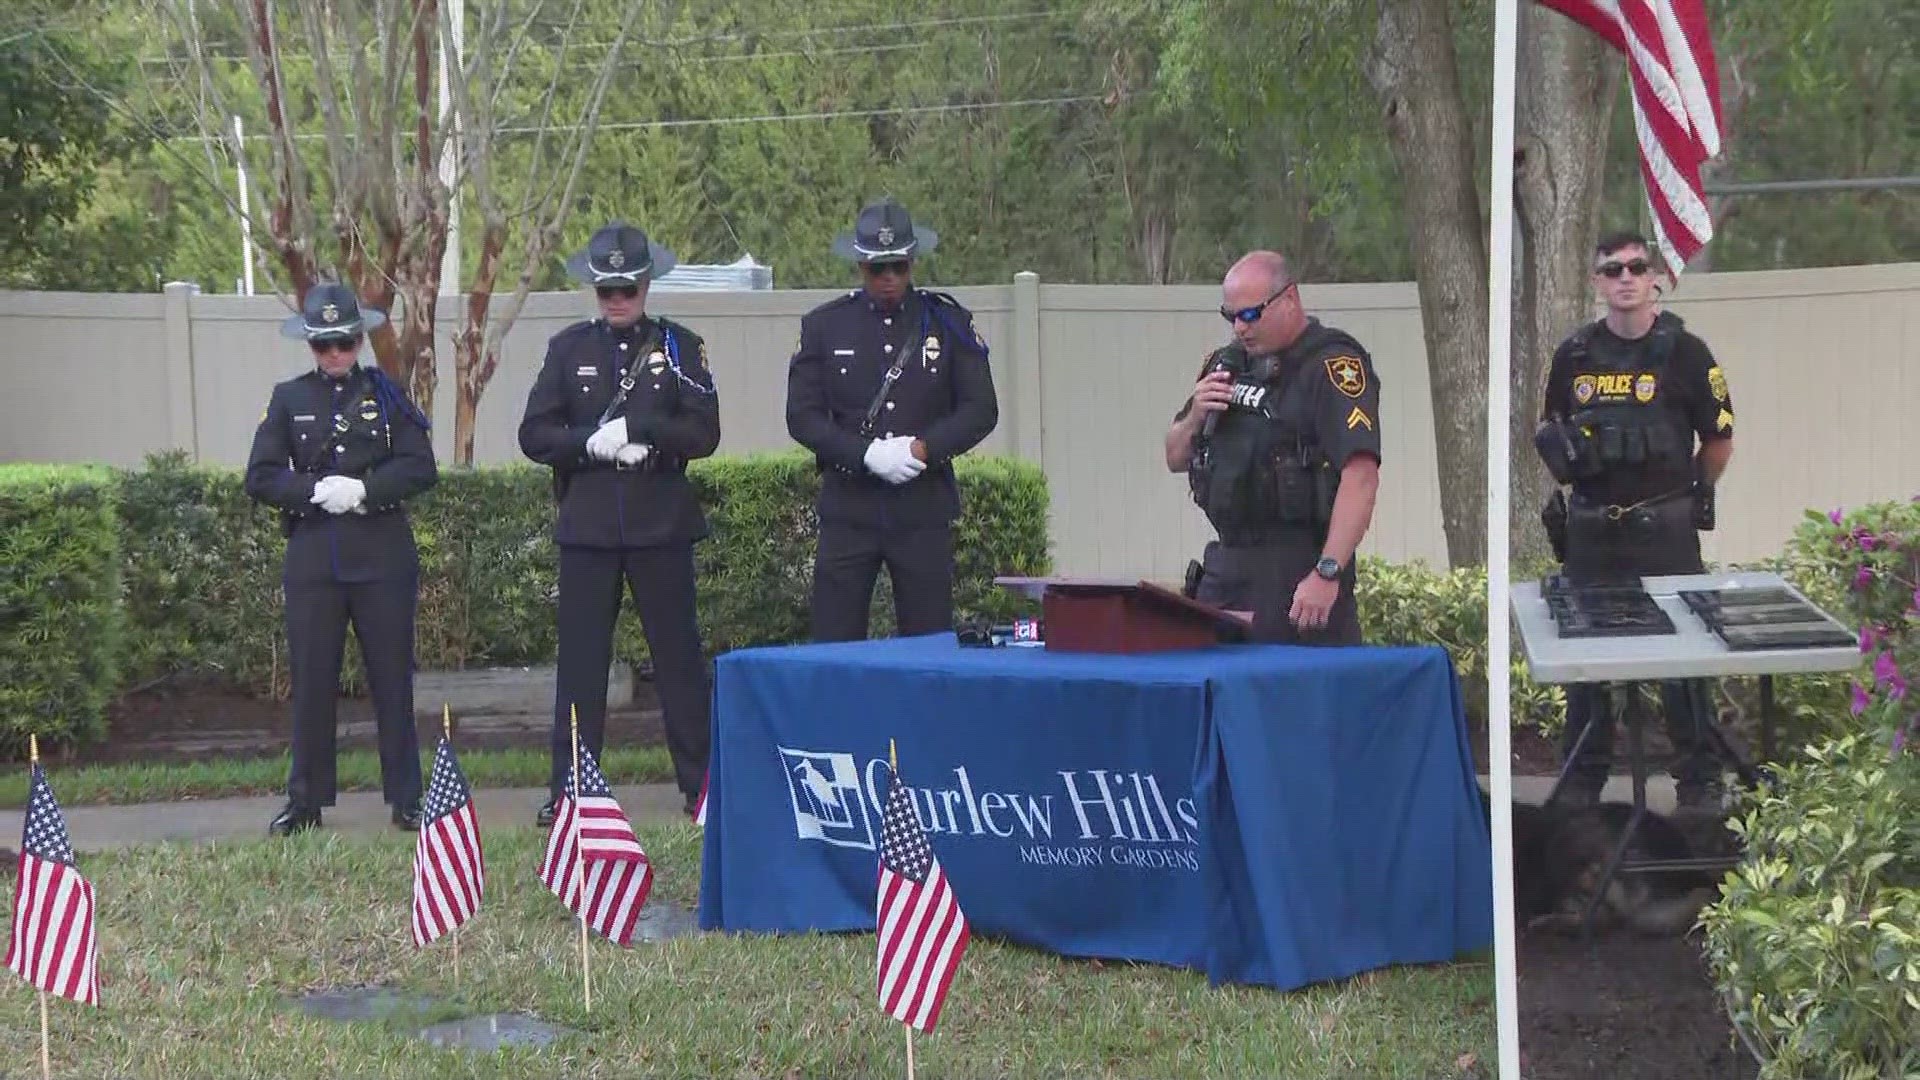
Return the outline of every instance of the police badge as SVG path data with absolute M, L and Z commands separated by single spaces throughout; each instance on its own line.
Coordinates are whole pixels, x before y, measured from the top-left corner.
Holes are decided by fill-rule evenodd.
M 941 350 L 941 343 L 937 335 L 929 334 L 924 341 L 922 351 L 922 364 L 923 368 L 940 360 Z
M 894 230 L 889 226 L 882 225 L 877 231 L 876 236 L 877 241 L 883 246 L 889 247 L 893 244 L 895 237 Z
M 613 269 L 618 270 L 623 267 L 625 260 L 624 253 L 617 248 L 607 255 L 607 263 Z
M 332 303 L 327 303 L 322 306 L 320 313 L 322 322 L 330 325 L 339 321 L 339 309 L 337 305 Z
M 1651 373 L 1644 373 L 1639 376 L 1634 385 L 1634 395 L 1637 401 L 1643 404 L 1651 402 L 1657 391 L 1657 378 Z

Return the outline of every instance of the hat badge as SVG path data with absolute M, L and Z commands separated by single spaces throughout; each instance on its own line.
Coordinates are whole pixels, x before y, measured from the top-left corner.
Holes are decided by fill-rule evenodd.
M 883 225 L 877 231 L 876 238 L 881 245 L 890 245 L 894 242 L 895 234 L 892 227 Z
M 607 260 L 609 266 L 616 270 L 622 268 L 625 262 L 625 257 L 623 251 L 616 249 L 608 255 Z
M 333 303 L 327 303 L 322 306 L 320 314 L 322 322 L 330 324 L 338 321 L 339 317 L 339 309 L 337 305 Z

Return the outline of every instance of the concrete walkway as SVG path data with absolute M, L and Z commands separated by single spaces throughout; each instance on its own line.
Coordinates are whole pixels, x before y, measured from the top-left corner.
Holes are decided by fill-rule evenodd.
M 81 851 L 98 851 L 170 841 L 183 842 L 267 838 L 267 825 L 285 803 L 281 795 L 110 806 L 63 806 L 74 845 Z M 478 789 L 475 793 L 476 811 L 483 828 L 533 826 L 535 813 L 545 798 L 545 788 Z M 323 811 L 323 829 L 346 832 L 384 832 L 412 838 L 391 826 L 390 811 L 377 792 L 341 793 L 337 805 Z M 616 786 L 615 794 L 635 824 L 657 824 L 687 820 L 682 810 L 683 798 L 671 783 Z M 22 834 L 22 810 L 0 810 L 0 846 L 11 848 Z
M 267 824 L 285 802 L 279 795 L 110 806 L 69 806 L 64 808 L 73 842 L 80 851 L 98 851 L 164 842 L 191 842 L 265 838 Z M 484 827 L 532 826 L 534 813 L 546 795 L 541 787 L 476 790 L 477 813 Z M 324 811 L 324 829 L 346 832 L 388 832 L 403 836 L 390 823 L 389 810 L 376 792 L 342 793 L 336 806 Z M 669 783 L 616 786 L 617 797 L 635 824 L 658 824 L 685 821 L 680 793 Z M 1552 787 L 1553 777 L 1515 776 L 1514 798 L 1525 803 L 1542 804 Z M 1665 814 L 1674 808 L 1672 779 L 1660 775 L 1648 781 L 1648 808 Z M 22 832 L 22 812 L 0 809 L 0 847 L 11 847 Z M 1631 801 L 1631 779 L 1616 775 L 1602 794 L 1608 800 Z

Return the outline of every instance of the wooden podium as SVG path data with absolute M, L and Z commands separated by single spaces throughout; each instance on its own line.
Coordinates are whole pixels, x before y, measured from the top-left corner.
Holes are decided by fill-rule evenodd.
M 1124 579 L 997 577 L 994 584 L 1041 600 L 1045 647 L 1050 650 L 1126 654 L 1204 648 L 1238 637 L 1250 624 L 1245 617 L 1186 597 L 1181 593 L 1150 582 Z

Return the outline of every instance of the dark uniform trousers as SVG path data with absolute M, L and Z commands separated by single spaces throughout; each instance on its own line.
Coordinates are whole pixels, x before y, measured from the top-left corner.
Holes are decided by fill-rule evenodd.
M 581 742 L 599 759 L 603 749 L 613 637 L 624 586 L 630 590 L 651 654 L 677 786 L 685 796 L 696 797 L 705 781 L 702 764 L 708 761 L 710 745 L 710 701 L 695 612 L 695 567 L 692 545 L 683 543 L 644 548 L 612 549 L 567 545 L 560 548 L 558 579 L 558 690 L 551 759 L 550 791 L 557 796 L 562 790 L 573 758 L 567 705 L 577 709 Z
M 302 522 L 289 542 L 283 585 L 292 687 L 293 728 L 288 794 L 290 801 L 314 808 L 335 806 L 337 791 L 336 748 L 339 683 L 348 625 L 358 642 L 376 716 L 384 801 L 395 806 L 408 806 L 422 797 L 423 783 L 414 715 L 413 652 L 418 579 L 417 551 L 404 513 L 390 512 L 371 519 L 311 519 Z M 375 575 L 340 573 L 335 566 L 341 531 L 378 532 L 386 563 Z
M 1245 546 L 1222 545 L 1221 560 L 1231 566 L 1240 567 L 1253 592 L 1251 639 L 1255 642 L 1301 645 L 1358 645 L 1362 643 L 1355 591 L 1357 575 L 1351 560 L 1338 577 L 1339 590 L 1325 626 L 1302 629 L 1288 620 L 1295 592 L 1302 580 L 1312 573 L 1321 555 L 1323 539 L 1308 532 L 1292 532 Z
M 889 528 L 851 523 L 822 522 L 814 571 L 811 635 L 815 641 L 863 640 L 868 636 L 871 595 L 882 565 L 887 568 L 893 593 L 897 631 L 902 636 L 929 634 L 953 628 L 951 571 L 955 548 L 950 527 L 931 525 Z
M 597 758 L 603 753 L 609 672 L 623 585 L 631 594 L 650 649 L 677 786 L 690 802 L 704 786 L 710 740 L 710 701 L 697 625 L 694 544 L 709 535 L 708 521 L 685 471 L 687 462 L 712 455 L 720 440 L 719 409 L 703 339 L 678 322 L 653 317 L 634 327 L 614 328 L 600 320 L 578 323 L 555 335 L 529 396 L 518 438 L 530 459 L 553 467 L 561 481 L 555 528 L 558 555 L 558 661 L 549 789 L 558 798 L 574 765 L 570 719 L 578 717 L 581 744 Z M 628 442 L 650 446 L 649 456 L 639 467 L 619 467 L 588 458 L 585 446 L 630 378 L 632 387 L 615 414 L 625 416 Z
M 1698 534 L 1689 526 L 1677 525 L 1606 537 L 1570 532 L 1565 570 L 1571 574 L 1591 573 L 1654 576 L 1702 573 L 1704 569 Z M 1705 679 L 1661 681 L 1660 692 L 1668 737 L 1677 757 L 1671 769 L 1677 785 L 1694 788 L 1713 780 L 1720 766 L 1703 727 L 1712 716 L 1711 684 Z M 1605 688 L 1590 684 L 1569 685 L 1567 719 L 1562 738 L 1563 757 L 1570 753 L 1583 728 L 1594 725 L 1569 778 L 1594 788 L 1605 783 L 1611 765 L 1615 734 Z M 1684 500 L 1669 505 L 1684 508 Z
M 358 641 L 376 713 L 384 799 L 397 809 L 419 801 L 423 787 L 412 690 L 414 629 L 419 573 L 418 554 L 405 502 L 436 484 L 437 472 L 423 417 L 377 369 L 355 370 L 342 378 L 328 378 L 315 371 L 277 385 L 255 434 L 244 483 L 250 497 L 279 509 L 288 538 L 282 571 L 292 690 L 293 724 L 288 792 L 289 802 L 314 810 L 336 802 L 336 705 L 348 626 Z M 310 502 L 319 481 L 329 475 L 351 476 L 365 484 L 361 510 L 331 515 Z

